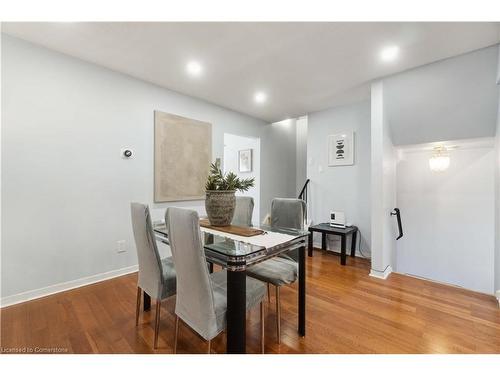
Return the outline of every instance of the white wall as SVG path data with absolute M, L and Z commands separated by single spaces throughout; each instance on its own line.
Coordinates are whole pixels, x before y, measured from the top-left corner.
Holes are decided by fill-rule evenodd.
M 495 158 L 494 143 L 492 139 L 488 142 L 469 145 L 459 142 L 453 142 L 458 148 L 450 153 L 451 163 L 449 169 L 443 172 L 432 172 L 429 167 L 429 159 L 431 152 L 428 147 L 423 149 L 413 148 L 400 152 L 400 159 L 397 166 L 397 200 L 402 216 L 405 233 L 403 238 L 397 242 L 397 272 L 410 274 L 442 282 L 458 285 L 472 290 L 493 294 L 494 288 L 494 230 L 495 220 L 494 209 L 495 205 L 494 178 Z
M 498 115 L 498 89 L 495 85 L 498 65 L 498 45 L 423 66 L 386 78 L 372 86 L 372 146 L 382 144 L 382 148 L 372 148 L 372 183 L 377 188 L 386 185 L 385 191 L 374 190 L 373 197 L 383 195 L 382 202 L 372 202 L 372 227 L 382 226 L 387 220 L 385 212 L 392 206 L 401 206 L 409 202 L 396 200 L 392 192 L 400 189 L 399 173 L 414 170 L 398 168 L 394 173 L 394 145 L 409 145 L 426 142 L 450 141 L 461 142 L 466 138 L 489 137 L 494 136 Z M 436 252 L 436 258 L 447 257 L 453 246 L 445 246 L 457 242 L 473 245 L 459 233 L 455 233 L 443 223 L 440 240 L 436 238 L 437 233 L 423 232 L 417 239 L 409 238 L 420 226 L 425 217 L 401 207 L 405 237 L 396 243 L 398 251 L 389 237 L 396 233 L 395 220 L 385 226 L 385 237 L 379 237 L 380 230 L 371 234 L 376 237 L 377 246 L 372 242 L 372 268 L 377 262 L 375 254 L 380 245 L 383 249 L 380 259 L 391 259 L 380 266 L 390 265 L 402 273 L 400 247 L 408 247 L 415 258 L 407 264 L 422 268 L 426 262 L 432 268 L 434 263 L 429 254 L 423 255 L 426 251 Z M 431 272 L 425 269 L 420 276 L 429 277 L 437 280 L 467 284 L 469 288 L 485 290 L 488 283 L 482 279 L 491 276 L 494 261 L 481 252 L 492 254 L 492 243 L 489 249 L 484 241 L 480 250 L 475 250 L 471 253 L 479 252 L 493 263 L 483 263 L 475 268 L 490 267 L 490 272 L 477 277 L 477 285 L 464 280 L 472 279 L 473 275 L 464 269 L 469 265 L 467 259 L 446 272 Z M 455 203 L 456 214 L 464 214 L 460 210 L 472 207 L 475 197 L 463 195 L 463 201 Z M 483 237 L 487 239 L 494 237 L 495 230 L 486 214 Z M 374 120 L 382 128 L 388 125 L 390 132 L 373 132 Z M 410 202 L 418 209 L 428 208 L 432 213 L 432 207 L 418 204 L 420 200 L 416 198 Z M 448 224 L 455 226 L 455 231 L 463 227 L 456 221 L 450 220 Z M 426 193 L 438 188 L 429 182 Z M 445 217 L 452 216 L 449 212 L 439 212 Z M 375 217 L 383 218 L 384 221 L 375 222 Z M 431 244 L 423 249 L 424 242 Z M 378 101 L 377 107 L 373 106 L 374 100 Z M 461 194 L 458 190 L 449 193 Z M 398 184 L 392 181 L 398 177 Z M 490 199 L 489 191 L 484 193 Z M 405 273 L 409 268 L 403 267 Z
M 296 120 L 296 196 L 298 197 L 303 186 L 307 178 L 307 153 L 308 131 L 308 116 L 302 116 Z
M 500 305 L 500 85 L 500 47 L 499 50 L 498 58 L 497 81 L 498 102 L 497 113 L 496 142 L 496 154 L 495 177 L 495 188 L 496 192 L 495 199 L 495 293 Z
M 253 137 L 244 137 L 226 133 L 224 136 L 224 148 L 223 169 L 225 173 L 232 171 L 239 177 L 243 179 L 248 178 L 255 178 L 255 182 L 254 187 L 250 188 L 247 192 L 237 192 L 236 195 L 253 197 L 254 201 L 254 209 L 252 219 L 253 224 L 256 225 L 260 223 L 260 139 Z M 239 172 L 239 150 L 252 149 L 252 157 L 253 159 L 252 172 Z
M 213 157 L 223 157 L 223 133 L 229 133 L 261 138 L 262 173 L 261 194 L 261 211 L 268 211 L 271 197 L 287 195 L 295 190 L 295 127 L 268 125 L 259 120 L 90 64 L 2 34 L 2 289 L 1 298 L 130 266 L 136 264 L 128 203 L 135 201 L 150 203 L 155 219 L 161 219 L 168 204 L 153 204 L 153 110 L 159 110 L 210 122 L 213 126 Z M 132 147 L 136 154 L 132 160 L 124 160 L 119 156 L 122 146 Z M 172 203 L 204 211 L 204 201 Z M 117 240 L 127 240 L 127 253 L 116 253 Z
M 3 153 L 2 146 L 3 141 L 2 138 L 2 133 L 1 129 L 3 122 L 3 116 L 2 112 L 3 106 L 3 101 L 2 96 L 3 90 L 0 90 L 0 115 L 1 119 L 0 128 L 0 198 L 2 195 L 2 181 L 1 166 L 3 165 L 2 158 Z M 2 227 L 3 229 L 2 220 L 2 214 L 3 210 L 2 203 L 2 199 L 0 199 L 0 273 L 2 269 L 1 243 L 2 245 Z M 2 282 L 2 278 L 0 275 L 0 302 L 1 300 Z M 0 67 L 1 69 L 2 55 L 3 49 L 0 48 Z M 3 35 L 0 31 L 0 47 L 1 47 L 2 39 Z M 2 81 L 1 74 L 0 77 L 0 85 Z
M 266 189 L 261 189 L 261 220 L 269 213 L 272 199 L 277 197 L 284 198 L 292 198 L 296 197 L 296 128 L 295 119 L 291 119 L 271 124 L 265 127 L 261 136 L 261 178 L 262 184 L 266 184 Z
M 370 102 L 363 102 L 347 106 L 333 108 L 308 115 L 307 156 L 307 177 L 311 179 L 309 192 L 310 206 L 310 218 L 314 223 L 329 222 L 330 210 L 338 210 L 346 212 L 346 220 L 360 228 L 362 250 L 365 255 L 370 254 L 370 238 L 371 234 L 370 217 Z M 349 166 L 328 167 L 328 135 L 350 130 L 355 132 L 355 165 Z M 327 243 L 328 249 L 340 250 L 340 239 L 336 236 L 332 236 Z M 315 243 L 320 244 L 320 236 L 315 234 Z M 346 246 L 350 246 L 349 239 Z
M 371 275 L 384 278 L 391 272 L 394 266 L 396 232 L 394 223 L 395 219 L 389 215 L 396 205 L 396 157 L 391 138 L 391 131 L 386 111 L 386 104 L 384 94 L 384 85 L 382 81 L 372 83 L 371 92 L 371 236 L 372 256 Z
M 499 97 L 498 116 L 497 123 L 496 144 L 495 149 L 496 149 L 495 172 L 495 241 L 495 293 L 500 305 L 500 89 L 499 91 Z

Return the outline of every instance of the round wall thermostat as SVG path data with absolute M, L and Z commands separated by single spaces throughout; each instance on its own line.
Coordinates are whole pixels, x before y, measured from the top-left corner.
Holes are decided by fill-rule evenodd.
M 121 154 L 122 158 L 128 159 L 132 158 L 133 154 L 133 151 L 129 148 L 124 148 L 121 150 Z

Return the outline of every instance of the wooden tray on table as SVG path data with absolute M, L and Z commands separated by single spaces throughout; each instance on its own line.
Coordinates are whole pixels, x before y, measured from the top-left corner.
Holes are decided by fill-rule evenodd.
M 265 233 L 263 230 L 251 227 L 246 227 L 233 225 L 225 226 L 215 226 L 211 225 L 208 219 L 200 219 L 200 226 L 206 228 L 215 230 L 239 236 L 250 237 L 258 235 Z

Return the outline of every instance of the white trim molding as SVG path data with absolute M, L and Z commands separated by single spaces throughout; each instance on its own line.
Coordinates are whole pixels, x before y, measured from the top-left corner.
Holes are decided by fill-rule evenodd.
M 54 294 L 92 284 L 132 273 L 138 271 L 138 265 L 131 266 L 98 274 L 70 281 L 57 284 L 34 290 L 28 291 L 13 295 L 1 298 L 0 303 L 0 307 L 4 307 L 48 296 Z
M 370 276 L 381 279 L 387 279 L 387 278 L 393 271 L 391 266 L 389 264 L 384 271 L 380 271 L 372 269 L 371 270 L 369 276 Z
M 495 292 L 495 296 L 497 300 L 499 307 L 500 309 L 500 290 L 498 290 Z

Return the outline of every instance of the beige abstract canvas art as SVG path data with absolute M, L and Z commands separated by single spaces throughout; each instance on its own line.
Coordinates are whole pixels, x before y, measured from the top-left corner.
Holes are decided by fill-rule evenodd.
M 164 202 L 190 200 L 199 200 L 205 198 L 205 184 L 212 156 L 212 127 L 210 123 L 204 122 L 167 113 L 155 111 L 154 117 L 154 202 Z

